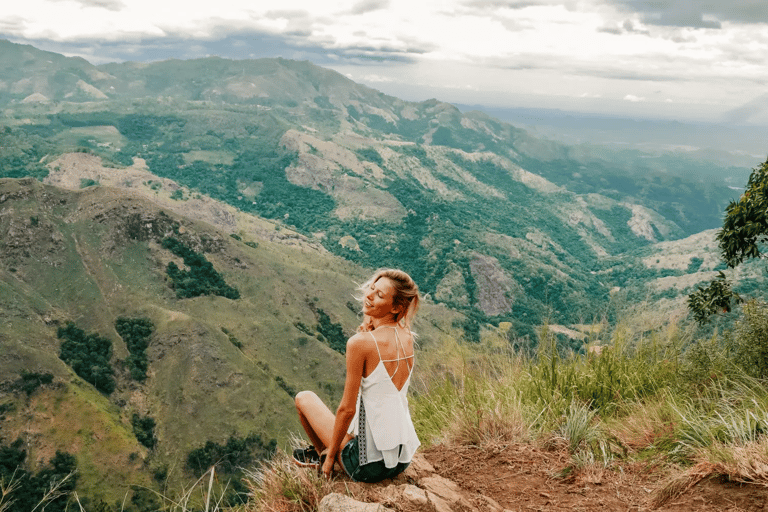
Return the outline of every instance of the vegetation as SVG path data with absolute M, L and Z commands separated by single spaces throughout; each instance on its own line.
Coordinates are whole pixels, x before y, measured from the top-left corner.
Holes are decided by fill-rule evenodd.
M 182 270 L 173 262 L 169 262 L 166 271 L 178 298 L 189 298 L 204 295 L 219 295 L 233 300 L 241 298 L 237 289 L 225 283 L 223 277 L 214 269 L 212 264 L 201 254 L 194 251 L 174 237 L 167 237 L 162 240 L 162 246 L 182 258 L 189 270 Z
M 67 508 L 71 493 L 75 488 L 77 480 L 77 461 L 73 455 L 60 451 L 36 472 L 25 470 L 27 454 L 22 439 L 18 439 L 9 445 L 0 445 L 0 488 L 0 509 L 4 512 L 27 512 L 38 509 L 55 512 L 64 512 Z
M 110 364 L 110 359 L 112 355 L 112 341 L 94 333 L 88 334 L 73 323 L 68 322 L 65 327 L 60 327 L 57 332 L 58 338 L 63 340 L 60 349 L 59 357 L 74 370 L 76 374 L 105 394 L 113 393 L 116 385 L 113 369 Z
M 227 329 L 223 327 L 221 327 L 222 332 L 227 335 L 228 338 L 231 343 L 236 347 L 241 350 L 243 349 L 243 343 L 232 333 Z
M 53 374 L 49 372 L 40 373 L 23 370 L 19 379 L 15 381 L 10 385 L 10 389 L 16 391 L 23 391 L 28 397 L 32 394 L 41 386 L 48 385 L 53 382 Z
M 762 257 L 761 247 L 768 241 L 768 159 L 751 172 L 745 191 L 737 201 L 731 201 L 727 207 L 722 229 L 718 231 L 717 237 L 723 260 L 732 269 L 749 259 Z M 697 291 L 689 296 L 689 308 L 700 323 L 704 323 L 712 314 L 730 311 L 732 302 L 738 302 L 742 300 L 740 296 L 734 293 L 724 274 L 720 272 L 718 278 L 705 287 L 699 287 Z
M 130 353 L 126 363 L 133 379 L 140 381 L 145 380 L 148 364 L 146 352 L 150 338 L 154 330 L 154 326 L 149 318 L 133 318 L 119 317 L 115 323 L 115 327 L 118 333 L 123 339 Z
M 243 438 L 231 435 L 224 445 L 208 440 L 204 446 L 191 451 L 188 455 L 186 461 L 186 468 L 198 477 L 206 473 L 212 466 L 216 466 L 220 472 L 231 475 L 238 473 L 241 469 L 252 465 L 259 460 L 269 458 L 276 449 L 276 441 L 273 439 L 265 442 L 259 434 L 251 434 Z
M 344 335 L 341 324 L 332 322 L 327 313 L 321 309 L 317 309 L 318 322 L 317 330 L 322 336 L 331 348 L 344 355 L 346 351 L 346 346 L 347 336 Z
M 204 474 L 216 472 L 222 477 L 228 480 L 229 484 L 222 497 L 225 504 L 231 506 L 243 504 L 248 500 L 247 495 L 248 489 L 241 482 L 246 470 L 265 460 L 269 460 L 275 454 L 277 442 L 273 439 L 265 443 L 259 434 L 251 434 L 243 438 L 232 436 L 222 445 L 209 440 L 203 447 L 194 450 L 189 453 L 186 460 L 186 469 L 201 478 Z
M 724 273 L 720 271 L 717 278 L 709 283 L 707 286 L 698 286 L 696 291 L 690 294 L 688 298 L 688 306 L 695 319 L 701 324 L 705 324 L 713 314 L 730 312 L 734 302 L 741 302 L 741 297 L 732 291 L 731 286 Z
M 551 332 L 540 332 L 543 338 L 533 359 L 523 356 L 487 340 L 475 350 L 450 345 L 419 365 L 429 375 L 411 403 L 413 417 L 421 439 L 431 442 L 470 444 L 486 447 L 511 442 L 561 443 L 572 456 L 568 471 L 581 470 L 591 465 L 616 468 L 629 461 L 650 459 L 689 466 L 717 457 L 719 464 L 709 466 L 706 475 L 724 474 L 733 479 L 766 485 L 768 477 L 748 472 L 751 466 L 764 464 L 768 427 L 768 398 L 762 380 L 766 374 L 768 327 L 768 304 L 746 303 L 743 318 L 736 331 L 707 339 L 697 339 L 694 325 L 685 331 L 674 325 L 653 331 L 633 330 L 621 323 L 609 332 L 604 332 L 589 344 L 603 349 L 582 355 L 562 355 L 556 350 Z M 669 499 L 666 488 L 659 490 L 658 501 Z
M 154 449 L 157 440 L 154 431 L 156 424 L 154 419 L 148 416 L 141 416 L 138 414 L 134 413 L 131 418 L 131 424 L 135 435 L 137 439 L 141 444 L 149 449 Z

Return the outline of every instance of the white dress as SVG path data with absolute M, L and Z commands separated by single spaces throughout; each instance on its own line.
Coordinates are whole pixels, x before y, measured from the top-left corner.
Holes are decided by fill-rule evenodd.
M 379 363 L 370 375 L 362 378 L 356 406 L 356 413 L 349 426 L 348 433 L 357 437 L 360 450 L 359 465 L 383 460 L 386 468 L 393 468 L 399 463 L 409 463 L 420 444 L 412 422 L 408 406 L 407 393 L 410 381 L 412 367 L 407 362 L 408 358 L 400 358 L 391 361 L 405 360 L 410 374 L 402 388 L 398 390 L 387 371 L 375 338 L 371 332 L 379 354 Z M 396 341 L 402 346 L 395 330 Z

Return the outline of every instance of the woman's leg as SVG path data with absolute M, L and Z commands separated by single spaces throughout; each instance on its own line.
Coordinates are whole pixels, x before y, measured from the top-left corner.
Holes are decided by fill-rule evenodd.
M 320 453 L 329 445 L 332 440 L 335 416 L 331 411 L 314 392 L 308 391 L 302 391 L 297 394 L 295 398 L 295 402 L 301 423 L 316 451 Z

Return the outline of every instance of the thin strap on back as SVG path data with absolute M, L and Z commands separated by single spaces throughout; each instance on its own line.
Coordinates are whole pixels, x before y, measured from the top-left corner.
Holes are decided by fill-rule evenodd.
M 409 359 L 414 358 L 414 354 L 410 355 L 412 356 L 407 356 L 406 353 L 404 346 L 399 338 L 399 336 L 396 327 L 395 330 L 395 334 L 396 340 L 401 349 L 403 354 L 403 358 L 405 361 L 410 374 L 412 370 L 412 365 L 408 363 Z
M 375 338 L 371 332 L 373 338 L 376 343 L 377 350 L 379 354 L 379 358 L 381 362 L 398 362 L 397 366 L 395 370 L 389 378 L 393 378 L 396 374 L 399 369 L 399 363 L 404 360 L 408 369 L 410 375 L 413 365 L 409 363 L 409 359 L 413 359 L 414 355 L 407 356 L 404 346 L 402 342 L 399 337 L 398 333 L 397 328 L 393 327 L 389 327 L 394 330 L 396 342 L 403 354 L 403 357 L 398 357 L 394 359 L 390 359 L 386 360 L 382 359 L 378 344 Z
M 375 347 L 376 346 L 380 362 L 382 360 L 380 351 L 378 345 L 378 343 L 372 331 L 369 331 L 375 343 Z

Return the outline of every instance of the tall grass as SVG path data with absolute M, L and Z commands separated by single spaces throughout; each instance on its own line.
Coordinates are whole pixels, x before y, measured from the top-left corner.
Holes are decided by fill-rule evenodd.
M 332 491 L 332 483 L 317 472 L 298 467 L 294 463 L 291 456 L 285 452 L 278 449 L 271 459 L 259 467 L 246 471 L 245 483 L 249 487 L 250 495 L 249 511 L 270 512 L 308 512 L 317 510 L 321 498 Z M 297 438 L 291 438 L 291 444 L 298 446 L 303 442 Z
M 414 420 L 423 442 L 487 444 L 531 441 L 560 446 L 571 454 L 571 467 L 599 464 L 604 467 L 617 460 L 651 460 L 673 467 L 688 467 L 705 462 L 711 467 L 734 472 L 750 453 L 749 471 L 741 470 L 746 480 L 763 474 L 763 464 L 768 463 L 768 453 L 759 450 L 768 443 L 762 436 L 768 434 L 768 395 L 764 382 L 755 378 L 731 356 L 738 351 L 729 349 L 729 337 L 716 335 L 698 342 L 692 328 L 683 329 L 671 324 L 661 329 L 634 331 L 624 322 L 609 331 L 605 330 L 592 342 L 602 350 L 581 355 L 560 351 L 553 334 L 545 327 L 540 330 L 537 353 L 528 358 L 480 345 L 472 349 L 448 344 L 436 362 L 428 363 L 426 380 L 411 402 Z M 753 457 L 761 452 L 761 463 Z
M 541 331 L 537 355 L 529 358 L 506 351 L 472 350 L 460 346 L 447 348 L 454 357 L 439 357 L 440 363 L 427 369 L 427 381 L 412 402 L 413 414 L 419 433 L 428 441 L 451 440 L 478 444 L 488 440 L 521 440 L 562 429 L 562 418 L 570 417 L 574 422 L 578 411 L 589 413 L 588 422 L 595 422 L 597 418 L 619 414 L 627 404 L 641 402 L 679 384 L 679 337 L 676 333 L 669 339 L 661 339 L 658 333 L 633 339 L 625 328 L 619 325 L 604 342 L 600 354 L 581 355 L 562 353 L 557 349 L 555 337 L 545 329 Z

